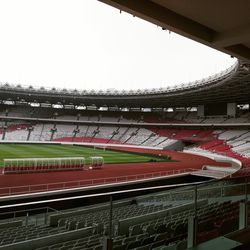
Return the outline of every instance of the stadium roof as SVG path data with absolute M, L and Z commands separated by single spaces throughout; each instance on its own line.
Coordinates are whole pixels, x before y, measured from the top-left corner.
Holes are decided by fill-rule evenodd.
M 184 85 L 184 84 L 166 88 L 124 91 L 97 91 L 93 90 L 89 91 L 85 91 L 61 89 L 50 89 L 42 87 L 38 89 L 31 86 L 24 87 L 19 85 L 15 86 L 8 83 L 0 85 L 0 100 L 7 101 L 41 103 L 83 106 L 110 107 L 133 108 L 153 108 L 176 107 L 192 107 L 203 104 L 214 103 L 227 103 L 234 102 L 240 104 L 245 104 L 249 103 L 250 97 L 250 71 L 249 73 L 250 64 L 243 64 L 237 61 L 232 67 L 214 76 Z
M 31 86 L 26 87 L 18 85 L 0 84 L 0 100 L 5 101 L 32 102 L 55 104 L 67 104 L 79 106 L 86 106 L 132 108 L 156 108 L 179 107 L 190 107 L 203 104 L 216 103 L 225 103 L 234 102 L 240 104 L 247 104 L 250 100 L 250 17 L 249 13 L 250 5 L 250 1 L 242 0 L 237 1 L 233 0 L 208 1 L 190 0 L 111 0 L 99 0 L 160 26 L 164 29 L 170 30 L 207 45 L 235 56 L 239 59 L 232 67 L 214 76 L 187 84 L 181 84 L 173 87 L 154 89 L 143 89 L 127 91 L 119 91 L 115 90 L 99 91 L 93 90 L 87 91 L 60 89 L 47 89 L 43 87 L 37 89 Z M 179 72 L 183 70 L 180 67 Z
M 100 1 L 132 14 L 134 16 L 140 17 L 165 29 L 172 31 L 199 42 L 234 56 L 242 60 L 250 62 L 250 17 L 249 13 L 250 7 L 250 1 L 246 0 L 221 0 L 217 1 L 213 0 L 208 1 L 192 0 L 106 0 L 98 0 Z

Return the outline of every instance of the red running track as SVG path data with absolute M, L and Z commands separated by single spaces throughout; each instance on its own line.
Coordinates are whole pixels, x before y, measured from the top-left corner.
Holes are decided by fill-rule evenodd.
M 200 156 L 192 155 L 184 153 L 168 151 L 158 150 L 114 147 L 112 146 L 113 149 L 132 152 L 145 153 L 167 155 L 171 156 L 171 157 L 174 162 L 163 162 L 119 164 L 105 164 L 103 169 L 97 170 L 72 171 L 58 172 L 40 173 L 22 174 L 18 174 L 0 175 L 0 188 L 10 187 L 25 186 L 33 185 L 75 181 L 114 177 L 126 176 L 165 171 L 187 169 L 187 168 L 200 169 L 203 165 L 216 164 L 213 160 Z

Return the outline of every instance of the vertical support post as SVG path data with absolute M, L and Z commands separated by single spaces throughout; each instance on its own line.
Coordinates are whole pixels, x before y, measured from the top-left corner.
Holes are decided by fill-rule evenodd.
M 25 222 L 27 227 L 29 218 L 28 211 L 26 214 L 26 221 Z
M 248 184 L 247 177 L 245 177 L 245 201 L 246 205 L 248 201 Z
M 47 225 L 48 219 L 48 207 L 46 207 L 45 220 L 45 225 Z
M 190 216 L 188 219 L 188 235 L 187 244 L 187 248 L 191 248 L 195 246 L 197 241 L 196 239 L 197 235 L 197 201 L 197 185 L 195 185 L 194 188 L 194 216 Z
M 197 195 L 197 185 L 195 185 L 194 188 L 194 215 L 196 219 L 197 217 L 197 207 L 198 209 L 197 204 L 197 198 L 198 200 Z
M 247 227 L 247 207 L 245 202 L 242 202 L 238 205 L 240 205 L 239 214 L 239 230 L 244 229 Z
M 245 228 L 249 227 L 248 226 L 248 179 L 249 178 L 245 177 Z
M 196 236 L 197 222 L 197 218 L 194 217 L 196 216 L 190 216 L 188 219 L 188 229 L 187 246 L 188 250 L 189 248 L 193 248 L 196 244 Z
M 113 210 L 113 199 L 111 194 L 110 199 L 110 214 L 109 229 L 109 238 L 112 239 L 112 229 L 113 231 L 112 224 Z
M 5 126 L 3 126 L 3 128 L 2 133 L 3 131 L 2 136 L 2 140 L 5 140 L 6 133 L 8 128 L 7 126 L 7 122 L 5 122 Z
M 247 176 L 245 179 L 244 192 L 246 193 L 244 194 L 245 196 L 244 202 L 242 202 L 240 203 L 239 216 L 239 228 L 240 230 L 243 229 L 247 228 L 248 224 L 248 205 L 247 207 L 248 199 L 248 187 Z
M 109 235 L 108 237 L 104 237 L 103 240 L 103 248 L 101 249 L 106 250 L 112 250 L 113 248 L 113 238 L 112 240 L 113 234 L 112 222 L 113 214 L 113 199 L 111 195 L 110 198 L 110 212 L 109 229 Z

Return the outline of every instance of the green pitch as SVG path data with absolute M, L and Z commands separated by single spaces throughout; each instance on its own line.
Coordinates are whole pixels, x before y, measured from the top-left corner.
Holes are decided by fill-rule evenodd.
M 45 144 L 47 145 L 39 144 L 41 145 L 31 144 L 0 144 L 0 167 L 3 166 L 3 159 L 14 158 L 47 158 L 52 157 L 50 158 L 57 157 L 85 157 L 88 161 L 88 157 L 95 156 L 102 156 L 105 163 L 134 163 L 154 161 L 167 161 L 167 159 L 163 158 L 154 157 L 128 153 L 122 152 L 118 152 L 110 150 L 96 149 L 86 147 L 66 145 L 51 145 Z

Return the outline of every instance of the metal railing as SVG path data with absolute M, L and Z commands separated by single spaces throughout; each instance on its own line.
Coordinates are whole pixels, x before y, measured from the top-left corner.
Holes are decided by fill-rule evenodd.
M 197 169 L 187 168 L 189 169 L 181 169 L 156 172 L 147 173 L 134 175 L 121 176 L 104 178 L 90 179 L 80 180 L 65 182 L 50 183 L 20 186 L 4 187 L 0 188 L 0 196 L 5 196 L 23 194 L 29 193 L 44 192 L 50 191 L 70 189 L 75 188 L 79 188 L 93 186 L 111 184 L 127 182 L 135 181 L 167 176 L 172 175 L 187 173 L 193 172 L 199 170 Z
M 28 225 L 37 225 L 41 224 L 43 225 L 47 224 L 48 220 L 48 214 L 54 212 L 58 214 L 61 212 L 51 207 L 41 207 L 39 208 L 25 209 L 14 211 L 0 213 L 0 220 L 4 219 L 8 222 L 20 220 L 22 220 L 23 225 L 27 226 Z

